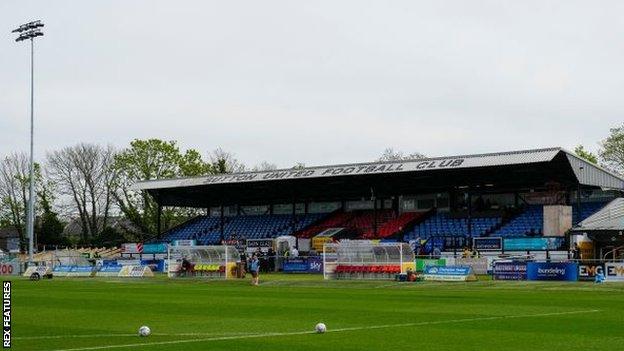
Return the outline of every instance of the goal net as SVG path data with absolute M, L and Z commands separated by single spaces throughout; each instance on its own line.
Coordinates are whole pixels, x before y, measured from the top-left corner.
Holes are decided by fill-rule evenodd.
M 190 277 L 200 277 L 214 279 L 226 279 L 236 277 L 236 273 L 237 265 L 240 261 L 240 254 L 234 246 L 229 246 L 218 245 L 214 246 L 169 246 L 167 257 L 167 270 L 169 278 Z
M 323 248 L 324 272 L 325 279 L 392 279 L 396 274 L 405 273 L 409 269 L 414 270 L 414 253 L 408 243 L 388 243 L 366 240 L 344 240 L 338 243 L 326 243 Z

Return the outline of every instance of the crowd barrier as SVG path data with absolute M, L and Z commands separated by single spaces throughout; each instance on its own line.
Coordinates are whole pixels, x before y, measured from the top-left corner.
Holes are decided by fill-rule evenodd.
M 500 260 L 494 262 L 492 266 L 492 276 L 494 280 L 515 280 L 552 281 L 595 281 L 597 276 L 601 277 L 607 282 L 624 282 L 624 262 L 620 261 L 584 260 L 550 261 Z
M 472 268 L 469 266 L 427 266 L 423 272 L 424 280 L 431 281 L 476 281 L 477 279 Z
M 282 263 L 282 268 L 283 272 L 288 273 L 323 273 L 323 259 L 319 256 L 311 256 L 307 257 L 301 257 L 286 259 Z

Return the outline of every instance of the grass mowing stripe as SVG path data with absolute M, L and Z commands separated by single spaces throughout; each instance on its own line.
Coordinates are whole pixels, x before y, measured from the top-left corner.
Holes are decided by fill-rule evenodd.
M 522 315 L 482 317 L 435 321 L 409 323 L 354 327 L 343 328 L 328 330 L 327 333 L 332 333 L 352 331 L 406 327 L 432 325 L 458 323 L 481 321 L 497 320 L 521 318 L 530 318 L 592 313 L 596 313 L 601 310 L 593 309 L 595 310 L 585 310 Z M 166 341 L 147 343 L 122 344 L 64 349 L 52 350 L 55 351 L 83 351 L 122 348 L 142 347 L 153 345 L 165 345 L 202 342 L 207 341 L 218 341 L 233 340 L 255 338 L 279 336 L 291 336 L 311 334 L 316 334 L 316 331 L 300 331 L 299 332 L 265 333 L 241 335 L 190 339 Z

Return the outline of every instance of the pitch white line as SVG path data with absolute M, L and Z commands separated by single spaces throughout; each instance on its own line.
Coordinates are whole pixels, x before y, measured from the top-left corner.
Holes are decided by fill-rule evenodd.
M 394 328 L 458 323 L 482 321 L 510 319 L 554 316 L 593 313 L 599 312 L 601 310 L 583 310 L 579 311 L 558 312 L 526 315 L 496 316 L 434 321 L 394 324 L 390 324 L 370 326 L 351 327 L 327 330 L 327 333 L 332 333 L 352 331 L 365 330 Z M 99 350 L 119 348 L 124 348 L 141 347 L 157 345 L 166 345 L 212 341 L 236 340 L 254 338 L 281 336 L 290 336 L 312 334 L 316 334 L 316 331 L 297 331 L 299 332 L 266 333 L 216 337 L 176 340 L 146 343 L 138 343 L 98 346 L 63 349 L 52 350 L 54 351 L 82 351 Z
M 137 336 L 136 332 L 135 334 L 92 334 L 70 335 L 51 335 L 33 336 L 13 337 L 12 340 L 30 340 L 51 339 L 60 339 L 83 338 L 87 338 L 94 337 L 92 338 L 101 337 L 124 337 Z
M 129 334 L 115 333 L 109 334 L 87 334 L 65 335 L 53 335 L 31 336 L 13 337 L 13 340 L 27 340 L 50 339 L 61 339 L 84 338 L 111 337 L 137 337 L 138 333 Z M 150 335 L 159 336 L 215 336 L 238 335 L 249 335 L 245 332 L 222 332 L 220 333 L 153 333 Z

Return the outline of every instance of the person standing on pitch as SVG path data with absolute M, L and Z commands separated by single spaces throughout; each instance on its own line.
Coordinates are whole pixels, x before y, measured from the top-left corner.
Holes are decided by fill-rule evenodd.
M 250 272 L 252 276 L 252 285 L 257 286 L 259 278 L 258 279 L 260 265 L 259 262 L 258 257 L 254 254 L 251 259 L 249 263 Z

